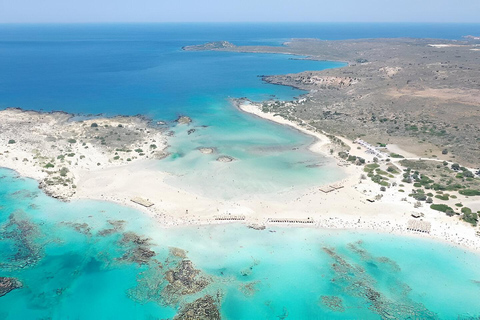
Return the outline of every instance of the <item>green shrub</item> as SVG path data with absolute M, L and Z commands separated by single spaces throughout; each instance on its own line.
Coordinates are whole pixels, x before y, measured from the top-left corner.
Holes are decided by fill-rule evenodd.
M 348 154 L 346 152 L 342 151 L 338 153 L 338 156 L 343 159 L 347 159 L 348 158 Z
M 67 168 L 63 167 L 60 171 L 60 176 L 65 177 L 69 171 Z
M 11 139 L 8 141 L 8 144 L 14 144 L 17 142 L 15 140 Z
M 461 211 L 463 214 L 463 220 L 473 225 L 474 226 L 476 226 L 478 221 L 478 214 L 474 212 L 469 208 L 465 207 L 464 206 L 461 210 Z
M 432 204 L 430 207 L 431 209 L 443 212 L 445 212 L 445 213 L 450 210 L 451 211 L 453 212 L 453 209 L 447 205 L 443 204 Z
M 435 195 L 435 198 L 445 201 L 449 200 L 449 196 L 447 195 Z
M 427 198 L 428 197 L 424 194 L 412 194 L 411 196 L 415 199 L 419 201 L 425 201 Z
M 395 158 L 403 158 L 405 157 L 399 154 L 393 153 L 392 154 L 391 152 L 390 157 Z
M 52 168 L 55 166 L 51 163 L 47 163 L 44 167 L 48 169 L 48 168 Z
M 480 196 L 480 190 L 468 189 L 464 189 L 459 191 L 460 194 L 466 196 Z
M 93 123 L 92 122 L 91 127 L 95 128 L 99 126 L 98 125 L 97 123 Z
M 73 139 L 68 139 L 68 142 L 71 144 L 78 142 L 76 140 L 72 138 Z

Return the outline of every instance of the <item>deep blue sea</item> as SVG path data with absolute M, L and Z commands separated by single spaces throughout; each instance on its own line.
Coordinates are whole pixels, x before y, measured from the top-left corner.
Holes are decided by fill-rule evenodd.
M 23 287 L 0 297 L 0 319 L 171 319 L 183 305 L 207 294 L 217 298 L 223 318 L 230 319 L 377 319 L 391 317 L 398 319 L 447 319 L 480 317 L 480 256 L 435 242 L 372 233 L 332 232 L 313 229 L 275 229 L 259 232 L 238 225 L 165 229 L 141 213 L 109 203 L 88 201 L 61 203 L 42 194 L 35 181 L 19 177 L 12 171 L 0 169 L 0 276 L 14 276 L 23 283 Z M 162 24 L 92 25 L 0 25 L 0 108 L 13 107 L 46 111 L 59 110 L 80 114 L 130 115 L 139 114 L 170 122 L 176 135 L 169 140 L 171 157 L 158 162 L 158 169 L 172 173 L 170 183 L 221 198 L 233 198 L 248 192 L 265 193 L 337 180 L 343 176 L 329 160 L 307 151 L 312 139 L 295 131 L 239 112 L 229 102 L 230 97 L 247 97 L 253 100 L 291 99 L 302 94 L 299 90 L 263 83 L 258 76 L 342 67 L 341 63 L 292 59 L 285 55 L 181 51 L 182 46 L 224 39 L 238 45 L 280 45 L 292 38 L 346 39 L 350 38 L 421 37 L 457 39 L 469 34 L 480 35 L 480 25 L 430 24 Z M 171 300 L 164 295 L 168 290 L 167 271 L 182 263 L 182 259 L 172 253 L 171 247 L 181 248 L 210 284 L 200 291 Z M 220 173 L 211 165 L 214 159 L 199 156 L 199 146 L 217 147 L 220 152 L 237 158 Z M 197 131 L 191 135 L 171 122 L 180 115 L 190 116 Z M 141 264 L 133 261 L 140 243 L 155 253 L 151 261 Z

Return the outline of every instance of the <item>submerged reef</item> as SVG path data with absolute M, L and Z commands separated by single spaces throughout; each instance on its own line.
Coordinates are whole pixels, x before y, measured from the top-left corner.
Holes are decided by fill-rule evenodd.
M 217 320 L 221 319 L 217 304 L 217 303 L 211 295 L 207 295 L 198 299 L 191 303 L 186 304 L 180 311 L 173 319 L 176 320 Z
M 150 249 L 151 245 L 151 239 L 142 237 L 132 232 L 126 232 L 120 241 L 121 245 L 127 249 L 120 260 L 137 263 L 140 265 L 147 264 L 150 260 L 156 253 Z
M 176 307 L 185 303 L 184 298 L 201 292 L 212 282 L 211 278 L 203 274 L 200 270 L 196 269 L 192 261 L 188 260 L 184 250 L 177 248 L 170 248 L 168 257 L 162 263 L 154 258 L 149 257 L 147 262 L 145 263 L 146 269 L 139 274 L 137 278 L 137 286 L 128 290 L 128 296 L 132 299 L 140 303 L 155 302 L 163 306 L 169 306 Z
M 14 290 L 23 286 L 21 282 L 18 280 L 14 278 L 2 277 L 0 277 L 0 297 L 1 297 Z
M 16 212 L 11 213 L 6 223 L 0 226 L 0 240 L 9 242 L 11 243 L 9 252 L 2 252 L 8 262 L 0 263 L 0 268 L 11 269 L 19 269 L 28 267 L 37 263 L 42 258 L 43 252 L 43 246 L 37 241 L 41 234 L 38 227 L 28 219 L 25 213 L 20 210 L 14 211 Z
M 64 225 L 72 227 L 74 230 L 85 235 L 90 236 L 91 234 L 91 230 L 90 226 L 86 223 L 67 222 L 62 222 Z
M 106 236 L 123 231 L 126 221 L 122 220 L 108 220 L 107 222 L 113 227 L 111 228 L 107 228 L 102 230 L 97 233 L 97 235 L 102 237 Z
M 345 311 L 345 307 L 343 305 L 343 301 L 340 297 L 332 296 L 321 296 L 321 301 L 322 305 L 328 308 L 333 311 L 339 312 L 343 312 Z
M 169 305 L 179 300 L 181 296 L 190 295 L 199 292 L 208 286 L 211 281 L 204 276 L 200 275 L 200 270 L 195 269 L 193 263 L 189 260 L 184 259 L 179 262 L 177 266 L 173 269 L 166 271 L 165 278 L 168 282 L 168 284 L 163 290 L 161 294 L 164 301 L 170 301 Z
M 257 281 L 253 281 L 245 283 L 240 284 L 239 289 L 246 297 L 251 297 L 255 295 L 255 294 L 258 290 L 257 286 L 260 282 L 258 279 Z
M 366 272 L 364 268 L 358 265 L 349 262 L 332 248 L 323 247 L 323 250 L 334 260 L 332 267 L 335 276 L 331 279 L 331 283 L 340 294 L 347 294 L 351 296 L 359 298 L 371 311 L 377 313 L 383 319 L 438 319 L 437 315 L 426 308 L 423 304 L 412 301 L 408 296 L 410 289 L 406 284 L 402 283 L 397 280 L 391 291 L 388 295 L 383 294 L 380 290 L 375 288 L 376 284 L 376 280 Z M 359 243 L 347 246 L 353 251 L 359 254 L 363 262 L 368 263 L 374 259 L 368 252 L 359 247 Z M 337 300 L 331 297 L 325 299 L 322 296 L 322 302 L 328 305 Z M 389 267 L 391 266 L 391 261 L 384 259 L 377 259 L 378 262 L 386 260 Z M 390 295 L 395 295 L 394 300 Z

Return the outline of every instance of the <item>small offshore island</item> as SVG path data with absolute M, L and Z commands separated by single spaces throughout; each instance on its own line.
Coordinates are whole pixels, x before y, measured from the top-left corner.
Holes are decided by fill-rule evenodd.
M 48 195 L 64 200 L 81 199 L 109 200 L 143 210 L 166 226 L 241 222 L 261 231 L 270 225 L 285 225 L 345 229 L 368 229 L 397 234 L 431 237 L 480 251 L 480 232 L 477 225 L 480 208 L 480 179 L 478 175 L 480 101 L 478 51 L 480 47 L 476 39 L 468 38 L 463 41 L 397 39 L 344 41 L 294 40 L 281 47 L 238 47 L 227 42 L 218 42 L 183 48 L 189 50 L 284 53 L 307 56 L 311 59 L 348 61 L 348 67 L 288 75 L 263 76 L 266 82 L 300 88 L 309 92 L 294 101 L 266 101 L 258 103 L 243 99 L 233 99 L 232 103 L 242 111 L 281 124 L 291 126 L 316 138 L 310 150 L 333 158 L 346 174 L 346 178 L 334 184 L 300 190 L 294 188 L 278 194 L 250 195 L 228 199 L 209 197 L 193 193 L 166 183 L 169 174 L 157 170 L 154 163 L 168 155 L 168 140 L 171 133 L 163 123 L 155 123 L 142 117 L 89 118 L 81 121 L 63 112 L 45 113 L 12 109 L 0 110 L 0 166 L 16 170 L 23 176 L 35 178 Z M 216 146 L 204 146 L 197 150 L 206 156 L 213 154 L 217 161 L 226 164 L 237 159 L 228 155 L 217 154 Z M 195 134 L 191 118 L 181 115 L 175 125 L 192 127 L 187 134 Z

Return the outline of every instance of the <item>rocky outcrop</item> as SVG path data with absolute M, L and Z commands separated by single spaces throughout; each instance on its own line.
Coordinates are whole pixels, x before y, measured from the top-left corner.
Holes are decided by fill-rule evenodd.
M 175 121 L 180 124 L 189 124 L 193 121 L 192 120 L 190 117 L 186 116 L 182 116 L 184 115 L 180 116 Z
M 209 284 L 208 280 L 202 277 L 197 277 L 200 273 L 200 271 L 194 268 L 193 263 L 189 260 L 182 260 L 175 269 L 169 270 L 166 272 L 165 277 L 169 284 L 165 289 L 168 292 L 174 292 L 181 295 L 185 295 L 192 294 L 198 292 L 202 290 Z
M 230 156 L 221 155 L 223 156 L 219 156 L 217 159 L 218 162 L 231 162 L 235 160 L 236 159 Z
M 198 149 L 201 153 L 206 154 L 211 154 L 216 152 L 216 148 L 212 147 L 199 147 Z
M 191 303 L 185 305 L 185 306 L 174 318 L 174 320 L 217 320 L 221 319 L 219 311 L 212 296 L 208 295 L 198 299 Z
M 151 239 L 142 237 L 132 232 L 125 232 L 120 242 L 123 247 L 125 247 L 126 251 L 120 259 L 120 260 L 138 263 L 139 265 L 147 264 L 156 253 L 150 249 L 151 245 Z
M 14 290 L 22 287 L 22 283 L 16 279 L 15 278 L 1 277 L 0 278 L 0 298 L 13 290 Z

